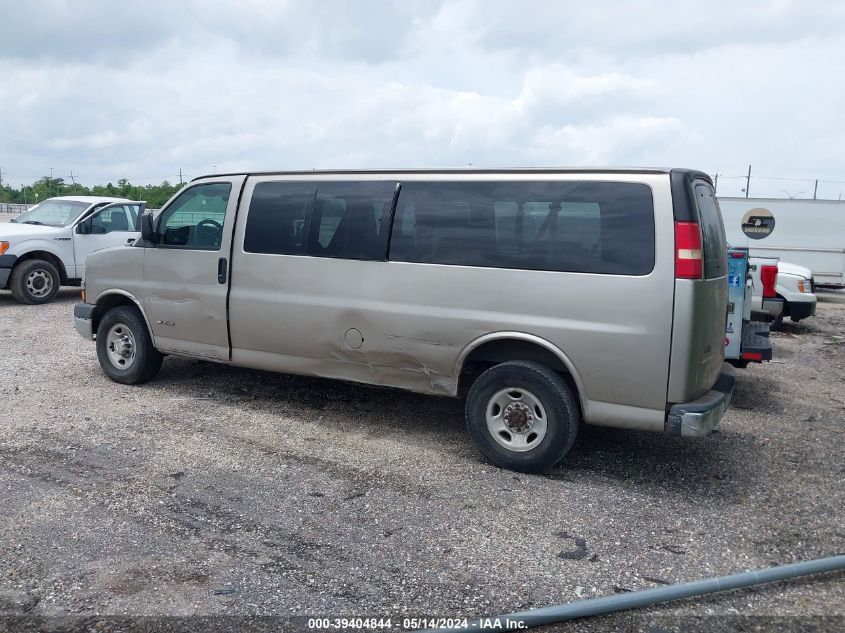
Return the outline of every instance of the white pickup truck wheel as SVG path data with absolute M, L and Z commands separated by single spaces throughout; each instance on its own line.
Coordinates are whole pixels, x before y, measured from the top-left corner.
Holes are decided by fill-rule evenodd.
M 44 260 L 30 259 L 21 262 L 16 265 L 11 274 L 9 286 L 14 297 L 17 301 L 27 304 L 42 304 L 50 302 L 54 299 L 60 288 L 61 280 L 59 273 L 53 264 Z

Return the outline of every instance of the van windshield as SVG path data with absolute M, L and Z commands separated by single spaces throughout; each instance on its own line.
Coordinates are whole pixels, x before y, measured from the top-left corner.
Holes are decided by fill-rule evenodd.
M 66 226 L 74 222 L 92 204 L 85 202 L 57 199 L 48 199 L 18 216 L 13 222 L 55 226 Z

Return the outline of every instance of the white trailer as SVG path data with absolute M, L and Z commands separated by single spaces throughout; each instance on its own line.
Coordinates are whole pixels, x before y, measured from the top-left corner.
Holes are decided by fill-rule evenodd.
M 781 261 L 806 267 L 812 271 L 815 285 L 845 287 L 845 201 L 762 198 L 719 197 L 719 203 L 726 231 L 728 243 L 732 246 L 747 247 L 752 257 L 779 257 Z

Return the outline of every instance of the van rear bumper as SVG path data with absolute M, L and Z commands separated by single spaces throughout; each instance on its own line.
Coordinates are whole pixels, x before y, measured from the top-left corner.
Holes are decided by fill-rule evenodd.
M 667 416 L 665 427 L 666 432 L 685 437 L 698 437 L 708 435 L 717 427 L 729 404 L 733 391 L 735 379 L 735 369 L 727 363 L 723 363 L 720 375 L 713 387 L 703 396 L 692 402 L 676 404 L 672 405 Z

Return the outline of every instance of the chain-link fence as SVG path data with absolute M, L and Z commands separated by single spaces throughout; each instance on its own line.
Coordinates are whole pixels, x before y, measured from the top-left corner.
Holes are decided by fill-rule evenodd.
M 19 214 L 25 211 L 34 205 L 25 204 L 7 203 L 0 203 L 0 214 Z

